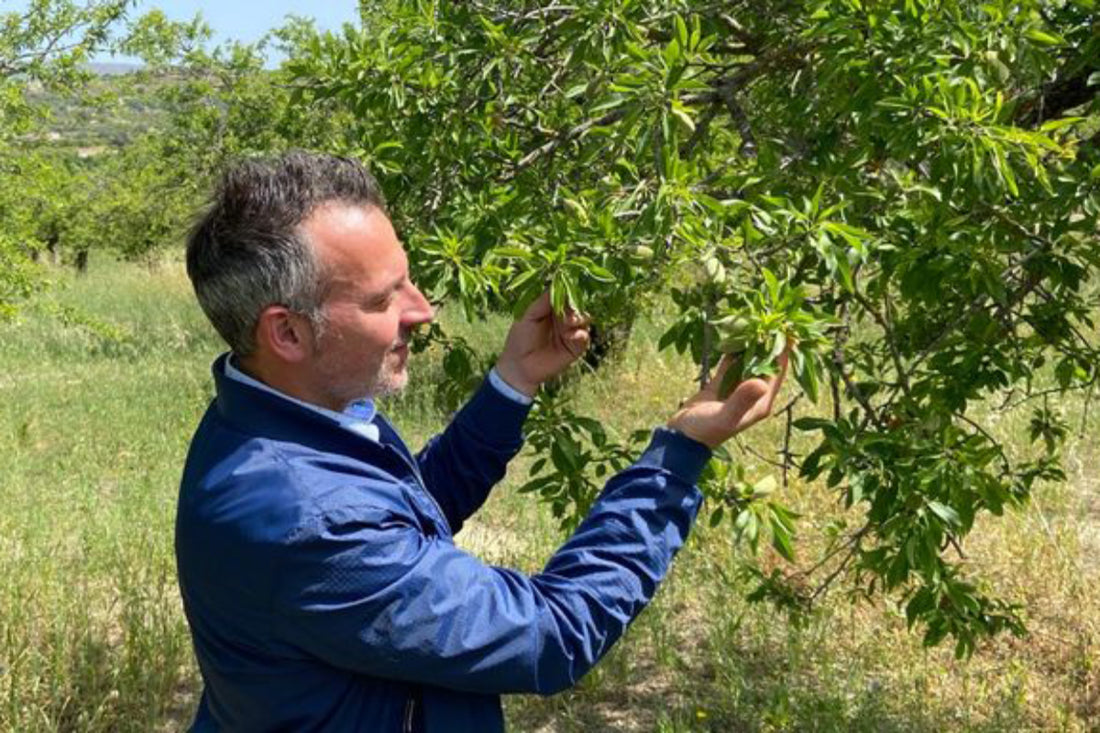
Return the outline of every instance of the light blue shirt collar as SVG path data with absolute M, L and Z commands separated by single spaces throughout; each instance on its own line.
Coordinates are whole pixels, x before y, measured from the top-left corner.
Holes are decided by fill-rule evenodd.
M 240 371 L 234 364 L 236 356 L 231 353 L 225 362 L 225 373 L 226 377 L 269 393 L 330 418 L 346 429 L 377 442 L 380 440 L 379 427 L 373 423 L 376 412 L 375 403 L 370 399 L 358 400 L 348 405 L 342 413 L 301 401 L 269 386 Z M 530 405 L 533 399 L 515 389 L 501 378 L 494 367 L 488 374 L 490 383 L 502 395 L 522 405 Z
M 373 423 L 376 411 L 373 400 L 367 399 L 355 401 L 348 405 L 343 412 L 336 412 L 320 406 L 304 402 L 271 387 L 253 378 L 239 370 L 234 364 L 235 356 L 231 353 L 225 362 L 225 373 L 226 377 L 277 396 L 334 420 L 344 428 L 376 442 L 380 439 L 379 427 Z

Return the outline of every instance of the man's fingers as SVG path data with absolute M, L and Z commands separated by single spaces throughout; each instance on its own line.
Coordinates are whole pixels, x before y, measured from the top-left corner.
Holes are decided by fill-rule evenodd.
M 589 326 L 591 321 L 589 317 L 576 311 L 571 308 L 567 308 L 561 319 L 562 324 L 569 328 L 580 328 Z
M 549 290 L 546 290 L 537 298 L 528 307 L 523 316 L 523 320 L 535 321 L 543 319 L 552 313 L 552 310 Z
M 738 430 L 744 429 L 767 417 L 771 412 L 775 401 L 786 375 L 788 364 L 788 355 L 785 351 L 778 359 L 779 371 L 776 375 L 765 378 L 755 378 L 747 380 L 738 385 L 723 406 L 723 410 L 734 423 L 738 424 Z
M 725 412 L 736 419 L 740 419 L 750 414 L 769 393 L 769 385 L 763 379 L 753 378 L 742 382 L 736 387 L 723 406 Z
M 574 331 L 567 337 L 570 342 L 577 345 L 582 351 L 588 348 L 590 339 L 590 335 L 587 329 L 582 328 Z

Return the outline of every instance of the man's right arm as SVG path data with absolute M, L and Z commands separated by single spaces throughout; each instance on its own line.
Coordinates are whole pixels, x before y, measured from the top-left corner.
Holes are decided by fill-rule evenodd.
M 488 566 L 446 541 L 424 536 L 418 528 L 392 513 L 369 507 L 347 507 L 339 513 L 322 516 L 314 530 L 305 532 L 286 551 L 280 571 L 282 585 L 274 602 L 279 636 L 329 664 L 363 674 L 483 693 L 528 692 L 547 694 L 572 686 L 605 654 L 652 597 L 688 533 L 703 498 L 694 485 L 711 454 L 708 448 L 674 431 L 659 428 L 640 460 L 610 480 L 585 520 L 540 573 L 530 577 L 516 571 Z

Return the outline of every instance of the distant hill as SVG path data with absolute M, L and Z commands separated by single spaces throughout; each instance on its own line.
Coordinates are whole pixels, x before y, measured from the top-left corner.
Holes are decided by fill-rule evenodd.
M 164 83 L 159 80 L 125 76 L 143 70 L 141 63 L 111 62 L 96 62 L 85 65 L 94 76 L 88 85 L 74 94 L 37 87 L 28 88 L 28 99 L 48 110 L 49 120 L 44 134 L 36 137 L 53 147 L 69 148 L 82 157 L 87 157 L 89 150 L 97 151 L 124 146 L 136 137 L 155 128 L 164 119 L 165 109 L 154 90 Z
M 129 63 L 125 62 L 92 62 L 85 65 L 89 70 L 98 75 L 105 76 L 111 76 L 128 74 L 138 71 L 143 68 L 143 64 L 133 62 Z

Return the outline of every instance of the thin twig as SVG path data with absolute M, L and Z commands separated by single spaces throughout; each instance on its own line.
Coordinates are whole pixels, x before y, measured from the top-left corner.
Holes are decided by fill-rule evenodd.
M 848 552 L 838 565 L 817 587 L 811 595 L 809 600 L 811 604 L 826 593 L 832 584 L 842 573 L 859 552 L 863 535 L 869 527 L 868 526 L 852 537 L 848 544 Z
M 736 437 L 735 439 L 739 448 L 743 451 L 752 455 L 762 461 L 776 468 L 781 468 L 785 465 L 782 462 L 769 458 L 750 446 L 745 444 L 741 441 L 740 437 Z
M 711 335 L 712 328 L 710 324 L 713 314 L 714 304 L 713 295 L 708 288 L 703 314 L 703 340 L 701 352 L 701 369 L 699 377 L 700 389 L 706 388 L 710 378 L 711 359 L 713 346 Z
M 1092 383 L 1090 383 L 1086 392 L 1079 432 L 1079 437 L 1084 437 L 1090 414 L 1090 410 L 1094 391 Z
M 962 413 L 955 413 L 957 417 L 972 427 L 984 436 L 997 450 L 1004 470 L 1007 473 L 1011 471 L 1011 464 L 1004 449 L 1002 444 L 995 438 L 982 426 L 978 423 Z
M 1035 399 L 1044 398 L 1050 395 L 1066 393 L 1086 389 L 1091 391 L 1096 385 L 1100 376 L 1100 371 L 1098 375 L 1094 377 L 1087 382 L 1077 385 L 1065 388 L 1057 387 L 1050 388 L 1026 394 L 1016 401 L 1002 405 L 1000 409 L 1005 410 L 1011 410 Z
M 883 334 L 890 351 L 902 390 L 908 396 L 910 391 L 909 389 L 908 374 L 905 368 L 889 323 L 885 317 L 877 311 L 866 297 L 854 286 L 851 293 L 856 300 L 871 316 L 883 330 Z
M 802 396 L 801 392 L 788 402 L 788 403 L 780 412 L 780 414 L 786 414 L 784 439 L 782 453 L 783 458 L 782 479 L 782 485 L 785 490 L 789 486 L 789 470 L 792 464 L 792 454 L 790 450 L 790 445 L 793 428 L 793 408 Z
M 528 153 L 516 163 L 512 171 L 504 176 L 504 182 L 514 179 L 519 172 L 539 159 L 552 152 L 562 145 L 584 134 L 592 128 L 611 124 L 622 118 L 625 114 L 625 109 L 616 109 L 598 118 L 588 120 L 570 129 L 559 134 L 557 138 L 551 140 Z
M 847 548 L 860 541 L 864 536 L 870 532 L 871 528 L 871 524 L 866 524 L 858 530 L 852 533 L 845 541 L 836 544 L 821 557 L 815 565 L 808 569 L 799 571 L 793 574 L 793 577 L 808 578 L 822 568 L 833 558 Z

